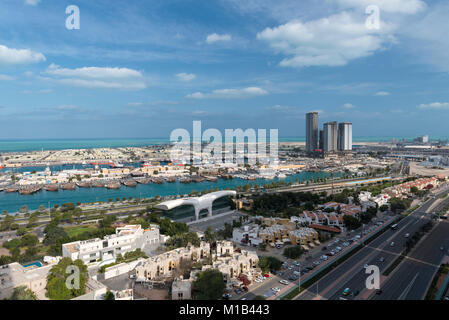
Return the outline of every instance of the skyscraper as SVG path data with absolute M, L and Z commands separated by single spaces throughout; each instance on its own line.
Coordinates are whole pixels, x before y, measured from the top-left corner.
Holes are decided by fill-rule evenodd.
M 323 150 L 324 146 L 324 132 L 321 128 L 321 130 L 319 130 L 319 149 L 322 150 Z
M 318 149 L 318 112 L 311 112 L 306 114 L 306 151 L 309 153 L 313 152 L 314 150 Z
M 333 121 L 335 122 L 329 122 L 324 124 L 323 129 L 324 127 L 323 151 L 326 152 L 332 152 L 337 151 L 337 144 L 338 138 L 337 140 L 338 135 L 337 134 L 338 130 L 337 126 L 337 122 Z
M 348 151 L 352 150 L 352 123 L 348 122 L 342 122 L 344 123 L 339 123 L 338 128 L 338 150 L 341 151 Z

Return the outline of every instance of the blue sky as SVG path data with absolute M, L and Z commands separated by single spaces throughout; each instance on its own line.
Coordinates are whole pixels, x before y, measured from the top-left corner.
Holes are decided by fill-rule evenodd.
M 278 128 L 280 137 L 304 136 L 304 114 L 309 111 L 320 111 L 320 123 L 328 121 L 352 121 L 354 136 L 448 136 L 449 96 L 448 86 L 449 74 L 449 2 L 440 1 L 406 0 L 216 0 L 112 1 L 94 0 L 1 0 L 0 8 L 0 139 L 55 138 L 110 138 L 149 137 L 168 138 L 171 131 L 177 128 L 191 129 L 193 120 L 201 120 L 204 128 L 256 128 Z M 66 30 L 66 9 L 68 5 L 78 5 L 81 17 L 79 30 Z M 373 30 L 365 27 L 367 5 L 377 5 L 380 10 L 380 28 Z

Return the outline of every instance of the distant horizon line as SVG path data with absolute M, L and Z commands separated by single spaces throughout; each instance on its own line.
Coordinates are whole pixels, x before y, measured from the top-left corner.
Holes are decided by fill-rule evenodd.
M 167 141 L 170 139 L 166 137 L 107 137 L 109 138 L 101 137 L 88 138 L 78 137 L 72 138 L 18 138 L 4 139 L 0 139 L 0 143 L 3 142 L 9 142 L 32 141 L 58 141 L 81 140 L 163 140 Z M 404 136 L 392 136 L 388 135 L 382 136 L 367 135 L 365 136 L 353 136 L 353 139 L 360 139 L 367 138 L 371 139 L 375 138 L 388 139 L 415 139 L 424 135 Z M 306 136 L 282 136 L 278 139 L 304 139 L 305 141 Z M 449 136 L 434 136 L 428 135 L 430 140 L 432 139 L 449 138 Z

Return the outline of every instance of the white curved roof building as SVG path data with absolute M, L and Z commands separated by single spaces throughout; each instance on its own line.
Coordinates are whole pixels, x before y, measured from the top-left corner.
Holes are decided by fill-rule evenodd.
M 161 210 L 163 215 L 172 219 L 173 220 L 193 221 L 198 220 L 207 216 L 211 216 L 215 213 L 221 213 L 217 211 L 225 209 L 230 206 L 229 199 L 236 196 L 236 191 L 230 190 L 225 190 L 209 193 L 199 197 L 192 197 L 167 201 L 161 203 L 155 206 L 155 208 Z

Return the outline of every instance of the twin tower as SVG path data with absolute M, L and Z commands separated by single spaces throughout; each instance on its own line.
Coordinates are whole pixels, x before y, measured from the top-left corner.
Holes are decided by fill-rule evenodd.
M 323 130 L 319 130 L 318 121 L 318 112 L 311 112 L 306 114 L 306 149 L 307 153 L 312 153 L 319 152 L 330 153 L 340 151 L 352 151 L 352 123 L 348 122 L 337 123 L 336 121 L 324 123 Z

